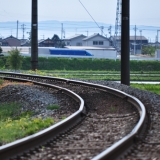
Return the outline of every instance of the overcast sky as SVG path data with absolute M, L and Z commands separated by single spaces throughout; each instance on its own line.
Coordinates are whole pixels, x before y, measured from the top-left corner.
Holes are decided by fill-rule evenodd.
M 39 13 L 39 17 L 38 20 L 40 21 L 51 20 L 57 20 L 62 21 L 66 20 L 71 21 L 92 21 L 91 17 L 88 14 L 82 6 L 79 0 L 38 0 Z M 160 0 L 130 0 L 130 24 L 135 25 L 160 26 L 160 14 L 159 10 L 160 4 Z M 0 0 L 1 7 L 0 8 L 0 22 L 9 21 L 16 21 L 18 20 L 22 22 L 31 21 L 31 0 Z M 117 0 L 81 0 L 81 1 L 91 14 L 97 22 L 101 22 L 113 25 L 115 24 L 116 10 L 116 8 Z

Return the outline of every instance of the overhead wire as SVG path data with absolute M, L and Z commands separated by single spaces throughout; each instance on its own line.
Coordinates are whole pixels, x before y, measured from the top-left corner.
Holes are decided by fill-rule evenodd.
M 106 35 L 102 29 L 98 24 L 91 14 L 89 12 L 87 9 L 80 0 L 79 1 L 83 7 L 90 16 L 95 23 L 101 31 L 101 33 L 102 31 L 105 36 L 106 36 Z

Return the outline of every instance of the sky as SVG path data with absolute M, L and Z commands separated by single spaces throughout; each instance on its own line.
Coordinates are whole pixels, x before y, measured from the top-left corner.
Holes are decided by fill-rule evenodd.
M 92 19 L 83 7 L 79 1 L 79 0 L 38 0 L 38 20 L 41 21 L 55 20 L 62 21 L 93 21 Z M 130 0 L 130 24 L 139 26 L 137 25 L 153 26 L 160 27 L 160 11 L 159 13 L 160 0 Z M 15 21 L 19 20 L 18 21 L 22 23 L 29 22 L 31 21 L 31 0 L 0 0 L 1 7 L 0 8 L 0 22 Z M 100 22 L 112 25 L 115 25 L 116 14 L 117 0 L 80 0 L 87 9 L 92 16 L 95 20 L 96 22 Z M 0 33 L 1 35 L 1 30 Z

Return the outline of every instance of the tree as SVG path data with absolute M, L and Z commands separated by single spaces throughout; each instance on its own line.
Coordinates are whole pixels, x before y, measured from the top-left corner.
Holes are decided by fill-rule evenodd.
M 0 53 L 2 53 L 2 51 L 3 51 L 1 47 L 0 48 Z
M 54 34 L 53 38 L 52 36 L 52 41 L 54 42 L 54 46 L 58 48 L 64 48 L 65 44 L 59 37 L 58 35 Z
M 21 68 L 23 60 L 23 58 L 20 54 L 20 51 L 18 49 L 14 49 L 8 52 L 9 54 L 7 61 L 7 63 L 10 67 L 10 68 L 15 70 L 16 72 L 16 70 Z
M 155 52 L 156 48 L 154 46 L 150 46 L 149 45 L 145 46 L 142 46 L 142 54 L 147 54 L 151 56 L 155 54 Z

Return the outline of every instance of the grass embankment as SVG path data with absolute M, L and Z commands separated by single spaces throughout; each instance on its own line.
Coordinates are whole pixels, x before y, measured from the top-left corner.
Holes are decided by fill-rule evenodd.
M 32 115 L 34 115 L 34 111 L 22 112 L 21 107 L 22 109 L 22 104 L 21 104 L 17 102 L 11 102 L 9 103 L 1 103 L 0 106 L 0 145 L 2 145 L 16 140 L 35 133 L 40 130 L 41 130 L 53 124 L 54 122 L 53 118 L 48 118 L 44 119 L 40 118 L 32 118 Z M 50 105 L 46 107 L 46 108 L 50 110 L 59 109 L 59 106 L 55 104 L 54 105 Z M 2 79 L 0 79 L 0 86 L 5 85 L 4 80 Z
M 0 142 L 1 144 L 5 144 L 16 140 L 32 134 L 36 132 L 49 126 L 54 123 L 53 119 L 51 118 L 41 119 L 43 118 L 36 118 L 32 119 L 31 116 L 34 113 L 30 112 L 24 112 L 19 115 L 16 114 L 21 112 L 20 111 L 22 105 L 14 102 L 15 103 L 6 103 L 0 104 Z

